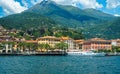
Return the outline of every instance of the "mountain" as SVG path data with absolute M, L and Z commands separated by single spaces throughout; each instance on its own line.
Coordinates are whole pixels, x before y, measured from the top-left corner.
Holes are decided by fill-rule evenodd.
M 54 22 L 54 21 L 47 17 L 42 15 L 40 15 L 33 13 L 26 12 L 24 13 L 10 15 L 6 17 L 0 18 L 0 24 L 4 27 L 10 29 L 14 28 L 19 29 L 25 30 L 26 29 L 36 28 L 43 27 L 47 27 L 52 26 L 57 24 Z
M 25 12 L 29 12 L 36 13 L 41 15 L 45 15 L 56 21 L 57 23 L 62 25 L 65 26 L 70 27 L 74 27 L 81 23 L 81 21 L 86 20 L 86 16 L 85 18 L 84 16 L 85 19 L 83 19 L 82 15 L 81 18 L 77 18 L 80 16 L 75 17 L 77 16 L 73 15 L 69 12 L 61 7 L 61 5 L 59 5 L 52 1 L 41 1 L 43 2 L 39 3 L 31 8 L 25 11 Z M 92 17 L 88 17 L 90 18 L 87 18 L 87 20 L 90 19 L 92 19 Z M 94 17 L 93 19 L 95 19 Z
M 115 17 L 112 15 L 105 13 L 102 12 L 102 11 L 90 8 L 86 9 L 84 9 L 85 12 L 91 16 L 102 20 L 112 20 L 116 18 L 117 17 Z
M 79 34 L 81 35 L 81 30 L 82 30 L 86 38 L 96 37 L 109 38 L 119 38 L 119 29 L 120 27 L 118 26 L 119 22 L 116 20 L 119 20 L 119 17 L 118 19 L 115 17 L 109 14 L 104 13 L 98 10 L 92 9 L 79 9 L 79 8 L 67 5 L 67 6 L 60 5 L 50 0 L 47 1 L 45 0 L 40 3 L 39 3 L 25 11 L 21 13 L 17 14 L 10 15 L 2 18 L 0 18 L 0 24 L 4 27 L 10 29 L 14 28 L 19 29 L 26 31 L 30 34 L 32 35 L 35 34 L 35 36 L 39 37 L 41 35 L 37 36 L 37 34 L 41 34 L 42 36 L 47 35 L 53 35 L 55 31 L 57 32 L 57 35 L 55 36 L 59 36 L 58 33 L 60 33 L 61 35 L 65 35 L 66 34 L 72 37 L 71 35 L 75 35 L 73 36 L 79 37 L 78 33 Z M 67 29 L 62 28 L 62 34 L 60 32 L 61 31 L 61 27 L 65 27 L 69 29 Z M 60 28 L 60 30 L 58 30 L 51 30 L 55 28 Z M 110 30 L 110 31 L 107 30 L 111 29 Z M 64 30 L 65 32 L 65 33 L 63 32 Z M 77 32 L 75 31 L 78 30 Z M 76 39 L 78 39 L 77 37 Z M 68 31 L 69 30 L 69 33 Z
M 28 12 L 23 12 L 25 13 L 16 14 L 5 17 L 0 19 L 0 23 L 4 28 L 11 29 L 19 29 L 23 31 L 24 32 L 19 33 L 26 36 L 26 34 L 29 35 L 34 36 L 36 38 L 43 36 L 49 36 L 47 35 L 52 36 L 53 36 L 53 35 L 57 37 L 66 36 L 68 36 L 74 39 L 79 39 L 84 38 L 84 37 L 81 32 L 81 31 L 74 30 L 69 28 L 66 28 L 62 27 L 49 18 L 45 16 L 32 13 Z
M 54 2 L 50 0 L 46 1 L 42 1 L 41 3 L 39 3 L 36 5 L 25 11 L 26 12 L 30 12 L 42 15 L 45 15 L 49 17 L 55 21 L 59 24 L 61 24 L 61 25 L 74 28 L 83 26 L 85 23 L 85 25 L 88 24 L 97 24 L 102 22 L 106 22 L 104 21 L 108 20 L 108 18 L 112 18 L 110 19 L 115 18 L 111 15 L 108 15 L 102 12 L 98 12 L 97 10 L 88 11 L 88 9 L 84 10 L 82 10 L 76 7 L 70 6 L 65 6 L 59 5 Z M 99 17 L 95 15 L 92 14 L 96 14 L 94 13 L 98 13 L 98 16 L 100 13 L 100 17 Z M 106 15 L 106 17 L 103 16 Z M 106 20 L 104 20 L 105 18 Z
M 113 39 L 120 38 L 120 17 L 118 17 L 118 18 L 112 21 L 107 22 L 100 25 L 93 26 L 89 28 L 86 29 L 86 31 L 84 31 L 87 38 L 96 37 L 98 37 L 108 39 Z

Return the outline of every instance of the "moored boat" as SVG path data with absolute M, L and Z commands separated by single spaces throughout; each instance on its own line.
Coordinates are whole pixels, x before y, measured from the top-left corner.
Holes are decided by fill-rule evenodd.
M 86 56 L 105 56 L 107 54 L 103 52 L 101 53 L 96 53 L 91 51 L 83 52 L 80 51 L 78 52 L 71 51 L 66 53 L 69 55 L 73 55 Z

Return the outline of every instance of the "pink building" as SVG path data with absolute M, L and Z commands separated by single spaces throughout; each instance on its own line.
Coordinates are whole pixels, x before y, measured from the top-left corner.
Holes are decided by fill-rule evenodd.
M 95 51 L 100 50 L 111 50 L 112 48 L 111 41 L 98 38 L 94 38 L 86 41 L 84 41 L 82 48 L 84 51 L 95 50 Z

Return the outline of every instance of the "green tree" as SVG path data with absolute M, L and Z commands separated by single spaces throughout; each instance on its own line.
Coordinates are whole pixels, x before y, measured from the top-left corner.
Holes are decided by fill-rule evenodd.
M 38 48 L 41 49 L 42 52 L 42 49 L 46 49 L 48 51 L 50 49 L 50 45 L 48 44 L 38 44 Z
M 44 47 L 47 51 L 47 53 L 50 48 L 50 45 L 48 44 L 44 44 Z
M 44 49 L 44 44 L 38 44 L 38 50 L 39 48 L 42 52 L 42 49 Z
M 34 48 L 34 43 L 26 43 L 26 45 L 28 49 L 29 52 L 33 50 L 34 49 L 33 46 Z
M 4 49 L 3 48 L 3 44 L 1 42 L 0 44 L 0 50 Z
M 24 51 L 26 50 L 27 46 L 26 42 L 19 42 L 18 45 L 17 52 L 20 52 L 21 50 Z
M 53 51 L 55 50 L 55 47 L 50 47 L 50 50 Z
M 120 48 L 119 47 L 116 51 L 116 52 L 120 52 Z
M 38 44 L 33 43 L 33 45 L 32 50 L 35 51 L 38 49 Z
M 68 48 L 68 44 L 63 42 L 61 42 L 57 44 L 56 43 L 55 48 L 64 50 L 64 51 Z

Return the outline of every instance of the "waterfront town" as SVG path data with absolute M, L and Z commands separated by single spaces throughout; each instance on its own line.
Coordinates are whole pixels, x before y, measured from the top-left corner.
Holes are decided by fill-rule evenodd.
M 31 38 L 31 40 L 27 40 L 23 37 L 18 38 L 14 36 L 11 36 L 8 34 L 12 33 L 10 34 L 15 34 L 19 32 L 18 30 L 7 30 L 2 27 L 0 27 L 0 51 L 1 55 L 3 52 L 4 54 L 9 53 L 23 53 L 28 51 L 33 53 L 34 52 L 41 52 L 58 51 L 62 51 L 66 49 L 66 51 L 71 51 L 75 50 L 84 51 L 88 51 L 92 50 L 97 51 L 114 51 L 113 46 L 114 48 L 116 47 L 120 47 L 120 39 L 108 40 L 107 40 L 100 38 L 94 38 L 86 40 L 82 39 L 78 40 L 75 40 L 69 37 L 63 37 L 47 36 L 41 37 L 34 39 Z

